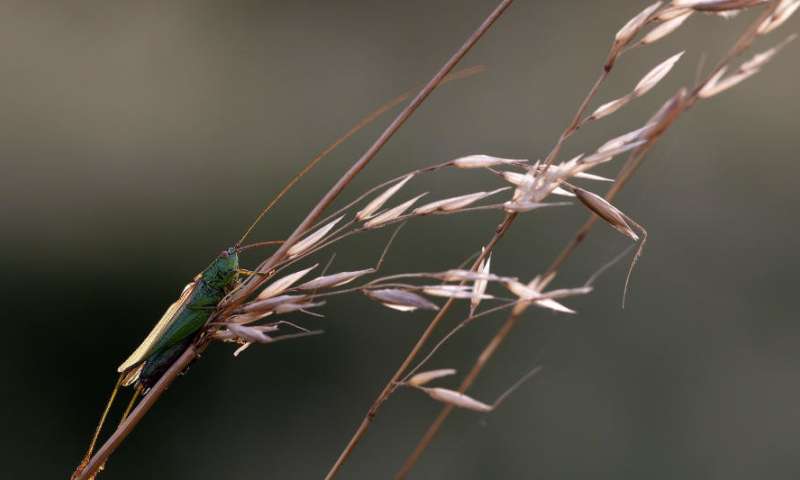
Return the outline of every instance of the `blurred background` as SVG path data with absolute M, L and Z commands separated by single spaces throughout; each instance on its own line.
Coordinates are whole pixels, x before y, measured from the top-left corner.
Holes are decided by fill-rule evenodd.
M 80 458 L 116 377 L 115 368 L 138 344 L 185 284 L 220 251 L 235 242 L 263 205 L 305 162 L 379 104 L 427 80 L 494 6 L 494 1 L 102 2 L 45 2 L 26 0 L 0 4 L 0 161 L 1 289 L 6 307 L 0 468 L 5 478 L 67 478 Z M 571 317 L 531 309 L 470 392 L 489 403 L 536 363 L 545 370 L 491 415 L 455 411 L 414 472 L 412 478 L 796 478 L 800 472 L 800 332 L 795 303 L 800 217 L 797 213 L 798 45 L 790 45 L 763 73 L 695 108 L 673 127 L 615 203 L 649 230 L 650 240 L 634 274 L 627 307 L 619 308 L 627 263 L 610 269 L 591 296 L 566 301 L 580 313 Z M 325 329 L 323 336 L 252 348 L 236 359 L 230 345 L 215 345 L 178 380 L 110 461 L 103 478 L 322 478 L 376 396 L 431 317 L 394 312 L 355 295 L 328 302 L 325 319 L 294 318 L 308 327 Z M 488 66 L 484 74 L 439 89 L 349 189 L 343 199 L 408 170 L 473 153 L 536 159 L 546 155 L 599 71 L 614 33 L 647 2 L 518 1 L 461 64 Z M 679 86 L 692 83 L 703 53 L 712 65 L 754 16 L 753 12 L 731 20 L 697 15 L 672 36 L 622 58 L 596 105 L 628 92 L 649 68 L 681 49 L 688 52 L 665 81 L 643 98 L 573 137 L 562 154 L 563 160 L 641 125 Z M 387 259 L 384 272 L 429 271 L 454 267 L 486 242 L 502 216 L 497 211 L 415 221 L 402 231 Z M 416 392 L 402 390 L 389 400 L 340 478 L 388 478 L 401 464 L 441 405 Z M 587 215 L 577 206 L 525 215 L 514 226 L 494 255 L 493 270 L 527 279 L 542 271 Z M 258 227 L 253 240 L 284 238 L 341 172 L 358 157 L 391 119 L 389 114 L 332 154 Z M 628 245 L 628 240 L 600 224 L 558 277 L 556 286 L 575 286 Z M 430 364 L 465 371 L 505 317 L 485 318 L 459 334 Z M 430 191 L 441 197 L 500 185 L 489 173 L 461 171 L 421 178 L 405 192 Z M 382 230 L 336 246 L 335 269 L 348 270 L 373 266 L 390 232 Z M 762 51 L 799 28 L 796 17 L 755 48 Z M 243 260 L 252 267 L 269 252 L 255 251 Z M 613 176 L 621 158 L 600 172 Z M 460 376 L 440 383 L 454 388 Z

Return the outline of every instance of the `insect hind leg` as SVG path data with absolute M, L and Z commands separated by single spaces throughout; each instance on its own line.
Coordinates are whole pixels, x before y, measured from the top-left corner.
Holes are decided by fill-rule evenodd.
M 86 453 L 73 474 L 72 474 L 71 479 L 77 478 L 83 470 L 88 464 L 94 452 L 95 447 L 105 421 L 112 406 L 123 380 L 123 375 L 120 375 L 109 398 L 93 435 Z

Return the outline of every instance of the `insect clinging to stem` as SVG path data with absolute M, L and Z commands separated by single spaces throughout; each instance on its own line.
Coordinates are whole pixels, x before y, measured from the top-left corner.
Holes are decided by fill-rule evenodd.
M 185 351 L 202 336 L 206 326 L 225 298 L 242 287 L 241 276 L 256 274 L 239 267 L 239 254 L 244 250 L 278 244 L 282 241 L 267 241 L 243 245 L 245 240 L 261 220 L 301 178 L 311 170 L 328 154 L 360 130 L 412 95 L 413 90 L 394 98 L 363 118 L 347 132 L 309 161 L 270 201 L 261 211 L 236 244 L 224 250 L 184 288 L 176 301 L 172 303 L 143 341 L 117 369 L 119 376 L 100 418 L 86 453 L 71 478 L 75 479 L 80 477 L 91 460 L 104 424 L 121 387 L 133 386 L 134 392 L 122 416 L 122 423 L 136 404 Z M 447 76 L 441 83 L 468 77 L 484 71 L 482 65 L 460 70 Z M 304 334 L 319 333 L 305 331 Z

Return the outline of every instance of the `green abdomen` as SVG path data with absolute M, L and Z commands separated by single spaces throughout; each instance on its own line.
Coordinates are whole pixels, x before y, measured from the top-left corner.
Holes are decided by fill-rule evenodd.
M 175 320 L 156 343 L 151 354 L 146 358 L 139 380 L 145 388 L 149 388 L 190 345 L 194 336 L 205 324 L 225 294 L 223 290 L 211 287 L 201 279 L 197 284 L 189 299 L 176 315 Z

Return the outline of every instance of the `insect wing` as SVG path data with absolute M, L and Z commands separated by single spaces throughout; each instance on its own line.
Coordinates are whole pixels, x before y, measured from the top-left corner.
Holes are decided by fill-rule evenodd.
M 172 324 L 193 293 L 196 288 L 198 277 L 184 288 L 179 298 L 170 306 L 150 332 L 145 339 L 127 359 L 118 368 L 118 372 L 124 372 L 144 360 L 152 351 L 154 346 Z

